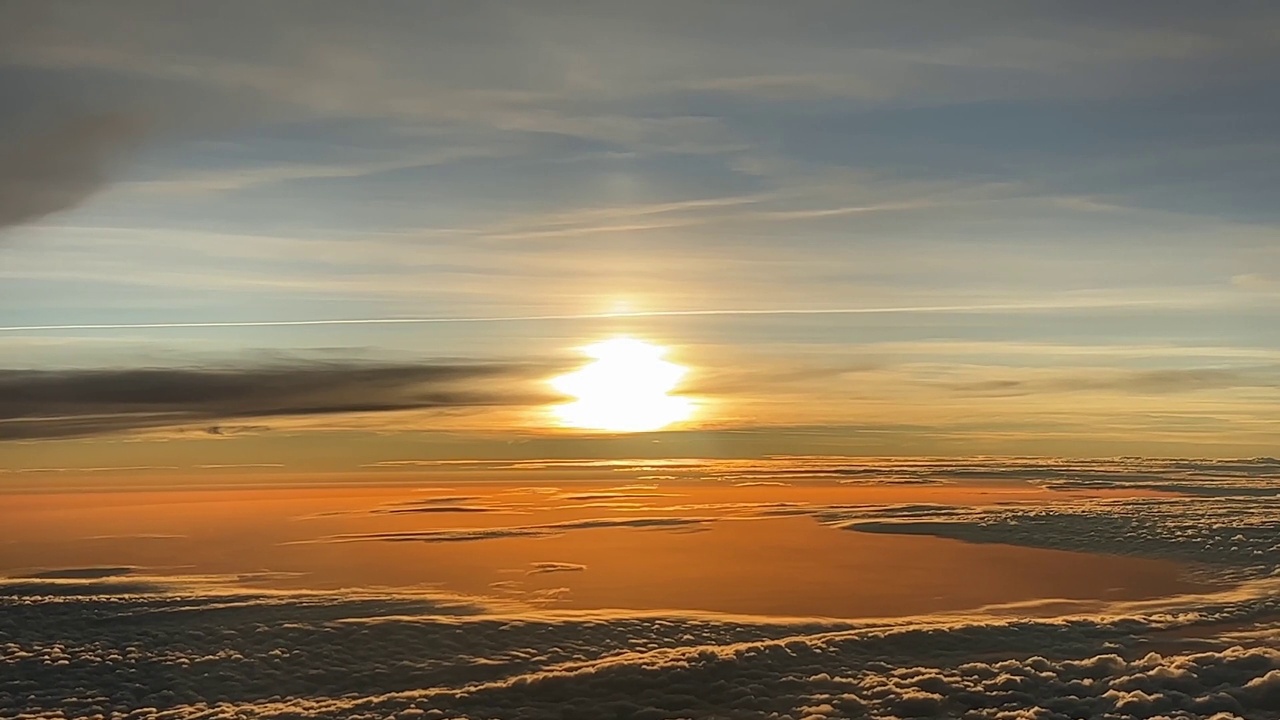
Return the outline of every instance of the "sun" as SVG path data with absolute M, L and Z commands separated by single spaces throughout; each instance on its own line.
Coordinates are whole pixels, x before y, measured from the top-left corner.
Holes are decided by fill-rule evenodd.
M 658 430 L 676 422 L 688 419 L 692 414 L 693 404 L 688 398 L 670 395 L 687 372 L 687 368 L 663 359 L 666 348 L 631 338 L 621 337 L 588 346 L 582 349 L 594 361 L 578 370 L 555 378 L 550 383 L 557 390 L 577 400 L 555 407 L 554 411 L 563 425 L 572 427 L 619 432 L 640 432 Z

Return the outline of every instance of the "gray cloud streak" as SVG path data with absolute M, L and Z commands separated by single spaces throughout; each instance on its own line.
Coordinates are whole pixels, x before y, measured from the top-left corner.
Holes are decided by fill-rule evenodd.
M 522 395 L 496 391 L 491 383 L 517 379 L 531 372 L 526 366 L 488 364 L 379 365 L 311 364 L 229 368 L 165 368 L 89 370 L 0 370 L 0 441 L 99 435 L 145 429 L 207 424 L 213 428 L 224 422 L 254 418 L 291 417 L 522 404 L 539 402 L 532 394 Z

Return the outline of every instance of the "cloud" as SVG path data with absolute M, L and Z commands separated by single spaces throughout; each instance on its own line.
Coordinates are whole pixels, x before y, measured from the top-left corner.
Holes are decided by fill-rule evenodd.
M 1127 457 L 1091 459 L 1027 457 L 917 458 L 886 458 L 834 456 L 779 456 L 752 459 L 715 459 L 683 460 L 681 465 L 670 467 L 671 480 L 704 478 L 731 482 L 735 484 L 790 481 L 833 481 L 846 485 L 936 485 L 981 482 L 1031 483 L 1055 490 L 1116 489 L 1137 489 L 1199 495 L 1230 496 L 1280 496 L 1280 460 L 1266 457 L 1232 459 Z M 641 466 L 643 460 L 627 461 Z
M 712 458 L 593 460 L 535 459 L 531 460 L 393 461 L 374 464 L 379 467 L 396 467 L 411 464 L 485 473 L 553 469 L 565 473 L 587 473 L 597 478 L 601 469 L 625 473 L 649 473 L 660 469 L 664 475 L 635 475 L 637 480 L 686 481 L 714 480 L 747 487 L 767 483 L 831 482 L 847 485 L 942 485 L 980 482 L 1029 483 L 1055 490 L 1134 489 L 1214 496 L 1280 496 L 1280 460 L 1273 458 L 1149 458 L 1145 457 L 1089 458 L 1019 457 L 933 457 L 895 458 L 831 455 L 776 455 L 759 458 L 730 459 Z M 599 500 L 612 492 L 630 495 L 641 486 L 622 486 L 588 493 Z M 583 498 L 587 493 L 543 487 L 542 492 Z M 671 496 L 655 493 L 634 493 L 636 498 Z
M 370 511 L 376 514 L 390 514 L 394 515 L 405 514 L 465 514 L 488 513 L 509 513 L 510 511 L 498 507 L 482 506 L 448 505 L 426 505 L 422 506 L 391 507 Z
M 1280 274 L 1248 273 L 1232 276 L 1230 281 L 1233 286 L 1246 290 L 1259 291 L 1273 291 L 1280 290 Z
M 1137 498 L 1065 500 L 1046 503 L 970 507 L 929 504 L 872 505 L 816 508 L 810 513 L 826 525 L 862 532 L 933 535 L 972 542 L 996 543 L 1100 554 L 1118 554 L 1176 561 L 1187 564 L 1189 573 L 1220 583 L 1280 576 L 1280 497 L 1244 497 L 1163 498 Z
M 243 586 L 279 573 L 153 578 L 130 566 L 53 568 L 0 583 L 0 714 L 22 718 L 123 714 L 156 720 L 204 714 L 241 717 L 556 718 L 562 717 L 747 718 L 961 717 L 990 720 L 1024 717 L 1273 717 L 1280 708 L 1280 653 L 1273 644 L 1280 613 L 1280 576 L 1256 574 L 1233 586 L 1192 595 L 1071 607 L 1060 617 L 1027 617 L 1029 603 L 889 621 L 751 617 L 679 611 L 574 610 L 554 605 L 568 597 L 563 587 L 526 592 L 517 580 L 494 583 L 495 598 L 372 592 L 254 592 Z M 1195 499 L 1063 500 L 1042 505 L 962 507 L 928 503 L 814 508 L 823 522 L 954 526 L 957 538 L 1090 551 L 1121 547 L 1232 571 L 1249 562 L 1275 563 L 1278 509 L 1270 499 L 1205 497 Z M 1272 458 L 1220 461 L 1165 461 L 1164 466 L 1260 472 L 1277 464 Z M 530 562 L 524 576 L 584 570 L 578 563 Z M 516 528 L 534 530 L 618 526 L 608 519 Z M 666 527 L 689 518 L 643 518 L 640 527 Z M 1048 612 L 1056 601 L 1042 598 L 1038 610 Z
M 101 567 L 67 568 L 37 572 L 24 576 L 23 579 L 98 579 L 125 576 L 135 573 L 139 568 L 131 566 L 118 566 L 116 567 Z
M 215 368 L 171 368 L 87 370 L 0 370 L 0 441 L 103 435 L 137 430 L 208 425 L 211 434 L 222 434 L 225 423 L 252 419 L 297 417 L 528 404 L 539 402 L 532 393 L 496 389 L 505 381 L 517 380 L 529 374 L 529 367 L 491 364 L 380 365 L 367 364 L 313 363 L 305 364 Z
M 1277 617 L 1274 588 L 1178 600 L 1163 607 L 1104 615 L 1038 619 L 974 616 L 908 618 L 895 622 L 749 618 L 701 613 L 543 610 L 494 599 L 492 605 L 447 595 L 396 596 L 365 593 L 260 593 L 169 578 L 167 592 L 140 594 L 27 595 L 0 591 L 0 670 L 0 713 L 20 718 L 123 714 L 155 720 L 199 715 L 317 719 L 363 717 L 556 719 L 562 717 L 745 718 L 963 717 L 990 720 L 1024 717 L 1272 717 L 1279 708 L 1280 654 L 1265 637 L 1217 639 L 1217 628 Z M 555 587 L 542 600 L 550 601 L 564 593 Z
M 1280 388 L 1280 366 L 1267 365 L 1251 368 L 1194 368 L 1130 371 L 1107 370 L 1087 372 L 1079 371 L 1055 371 L 1041 378 L 988 380 L 953 384 L 950 389 L 968 395 L 1010 397 L 1057 393 L 1116 391 L 1145 395 L 1151 395 L 1237 388 Z
M 338 543 L 378 541 L 387 542 L 421 542 L 432 543 L 465 542 L 518 537 L 533 538 L 555 537 L 574 530 L 621 528 L 643 528 L 681 530 L 698 530 L 718 519 L 713 517 L 632 517 L 628 518 L 592 518 L 534 525 L 463 529 L 443 529 L 395 532 L 358 533 L 327 536 L 313 541 L 301 541 L 296 544 L 308 544 L 314 542 Z
M 683 494 L 676 493 L 640 492 L 619 490 L 615 491 L 585 492 L 563 494 L 558 497 L 564 500 L 578 501 L 591 500 L 613 500 L 659 498 L 679 497 Z
M 228 464 L 203 464 L 195 466 L 195 469 L 206 470 L 250 469 L 284 468 L 284 465 L 280 463 L 230 463 Z
M 151 533 L 135 533 L 131 534 L 97 535 L 83 538 L 83 540 L 94 541 L 167 541 L 172 540 L 185 539 L 190 536 L 179 534 Z
M 77 207 L 106 185 L 108 163 L 118 152 L 134 143 L 142 131 L 142 124 L 137 118 L 119 114 L 103 114 L 79 117 L 39 134 L 20 138 L 0 148 L 0 233 L 10 227 L 35 221 L 48 215 Z
M 426 505 L 449 504 L 479 500 L 483 499 L 488 496 L 480 495 L 441 495 L 426 498 L 404 501 L 386 505 L 385 507 L 403 506 Z M 447 490 L 447 488 L 430 488 L 423 491 L 436 491 Z
M 499 503 L 492 502 L 488 496 L 468 495 L 444 495 L 389 503 L 367 511 L 371 514 L 387 515 L 436 514 L 481 514 L 485 513 L 504 514 L 527 514 L 523 504 Z M 345 510 L 332 514 L 348 514 Z M 473 501 L 483 501 L 478 504 Z
M 164 593 L 166 586 L 148 580 L 110 579 L 101 580 L 91 579 L 0 579 L 0 596 L 25 597 L 80 597 L 120 595 L 127 596 Z
M 76 474 L 99 473 L 130 473 L 179 470 L 177 466 L 140 465 L 138 466 L 73 467 L 33 467 L 4 470 L 0 472 L 17 474 L 30 473 L 69 473 Z
M 530 564 L 532 568 L 526 572 L 526 575 L 534 575 L 551 573 L 570 572 L 578 572 L 585 571 L 587 566 L 582 564 L 559 562 L 535 562 Z

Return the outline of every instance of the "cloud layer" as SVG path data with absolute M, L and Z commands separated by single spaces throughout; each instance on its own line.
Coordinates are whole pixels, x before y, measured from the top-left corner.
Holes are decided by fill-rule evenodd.
M 1216 640 L 1213 628 L 1224 623 L 1265 629 L 1280 616 L 1280 606 L 1262 588 L 1107 616 L 1015 621 L 990 617 L 921 618 L 888 624 L 664 614 L 514 612 L 451 598 L 213 592 L 171 581 L 165 593 L 138 595 L 101 581 L 99 594 L 9 592 L 1 584 L 0 710 L 13 718 L 63 718 L 118 714 L 142 718 L 217 717 L 374 718 L 546 718 L 615 716 L 656 718 L 823 718 L 960 716 L 993 720 L 1016 717 L 1270 717 L 1280 708 L 1280 657 L 1263 632 L 1248 640 Z
M 833 526 L 866 532 L 927 534 L 976 542 L 991 542 L 1094 553 L 1121 554 L 1186 561 L 1203 573 L 1223 579 L 1268 577 L 1280 574 L 1280 498 L 1231 497 L 1227 498 L 1172 499 L 1132 498 L 970 508 L 936 505 L 861 506 L 818 510 L 814 516 Z
M 1222 461 L 1120 459 L 1090 462 L 978 459 L 953 463 L 954 477 L 1025 479 L 1061 484 L 1079 472 L 1083 482 L 1123 488 L 1126 467 L 1134 489 L 1171 480 L 1218 488 L 1195 496 L 1104 499 L 1052 494 L 1052 500 L 967 507 L 932 503 L 835 505 L 797 503 L 781 509 L 850 531 L 924 533 L 976 542 L 994 542 L 1086 552 L 1120 552 L 1187 562 L 1219 584 L 1199 594 L 1133 601 L 1043 599 L 956 613 L 885 621 L 746 617 L 708 613 L 544 609 L 564 588 L 510 592 L 523 581 L 495 583 L 496 597 L 467 597 L 438 592 L 257 592 L 244 589 L 272 574 L 180 577 L 149 575 L 146 568 L 121 565 L 49 568 L 0 582 L 0 714 L 25 720 L 118 715 L 141 718 L 530 718 L 850 718 L 966 717 L 981 720 L 1078 717 L 1264 719 L 1280 715 L 1280 555 L 1277 498 L 1249 493 L 1270 480 L 1274 459 Z M 697 529 L 712 518 L 653 515 L 473 529 L 450 529 L 332 536 L 324 541 L 451 542 L 554 535 L 596 528 Z M 541 559 L 512 569 L 527 584 L 590 570 L 577 563 Z M 945 477 L 942 461 L 919 461 L 888 471 L 898 477 Z M 475 495 L 444 494 L 415 501 L 414 507 L 468 507 Z M 553 488 L 525 488 L 554 504 L 575 501 Z M 793 459 L 818 467 L 828 484 L 833 458 Z M 725 483 L 725 493 L 775 492 Z M 699 468 L 697 461 L 672 461 L 666 468 Z M 769 512 L 741 502 L 744 514 Z M 599 467 L 631 469 L 627 463 L 612 462 Z

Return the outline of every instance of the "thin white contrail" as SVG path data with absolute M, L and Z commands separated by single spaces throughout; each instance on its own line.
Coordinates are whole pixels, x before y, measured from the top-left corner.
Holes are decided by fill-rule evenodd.
M 1121 307 L 1160 304 L 1156 301 L 995 304 L 791 309 L 733 309 L 665 310 L 593 313 L 463 317 L 406 317 L 293 320 L 178 322 L 76 324 L 11 326 L 0 327 L 0 332 L 27 332 L 77 330 L 107 330 L 276 327 L 307 326 L 421 324 L 492 323 L 675 317 L 727 316 L 842 315 L 913 313 L 946 313 L 992 311 L 1021 311 L 1057 309 Z

